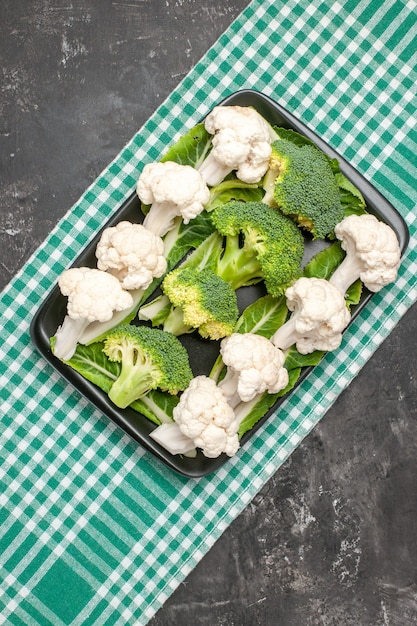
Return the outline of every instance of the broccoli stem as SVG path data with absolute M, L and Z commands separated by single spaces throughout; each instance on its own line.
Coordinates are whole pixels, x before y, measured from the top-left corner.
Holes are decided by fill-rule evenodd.
M 157 297 L 153 300 L 139 309 L 138 316 L 139 320 L 144 321 L 150 321 L 153 326 L 158 326 L 164 323 L 171 310 L 172 306 L 170 300 L 166 295 L 162 294 Z
M 267 172 L 263 180 L 263 188 L 265 191 L 262 201 L 266 204 L 271 207 L 276 207 L 277 205 L 274 196 L 275 181 L 279 173 L 277 169 L 270 168 Z
M 172 307 L 170 312 L 166 318 L 163 325 L 163 330 L 177 336 L 193 332 L 195 329 L 188 325 L 184 324 L 183 313 L 182 307 Z
M 113 384 L 108 394 L 111 401 L 120 408 L 125 408 L 136 400 L 142 398 L 151 389 L 155 387 L 155 373 L 151 364 L 148 364 L 145 359 L 137 358 L 136 362 L 127 362 L 123 359 L 120 375 Z
M 255 254 L 252 249 L 240 246 L 240 239 L 239 235 L 227 235 L 225 239 L 224 252 L 222 256 L 218 259 L 216 272 L 220 277 L 231 285 L 235 290 L 243 286 L 247 286 L 261 280 L 261 269 L 260 264 Z

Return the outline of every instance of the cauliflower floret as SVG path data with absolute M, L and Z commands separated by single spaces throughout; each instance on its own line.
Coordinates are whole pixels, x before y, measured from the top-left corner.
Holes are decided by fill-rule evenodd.
M 335 228 L 336 237 L 342 242 L 342 247 L 346 252 L 346 256 L 329 281 L 344 293 L 359 278 L 371 292 L 377 292 L 383 287 L 396 279 L 401 257 L 401 252 L 396 234 L 392 228 L 371 214 L 351 215 L 343 219 Z
M 145 289 L 151 284 L 153 278 L 162 276 L 168 267 L 164 254 L 164 244 L 162 239 L 140 224 L 134 224 L 128 221 L 121 221 L 116 226 L 107 228 L 103 232 L 96 249 L 97 265 L 98 269 L 108 271 L 118 278 L 124 288 L 128 290 Z
M 55 336 L 54 355 L 63 360 L 69 360 L 74 353 L 79 339 L 88 325 L 96 321 L 105 322 L 112 318 L 114 311 L 123 311 L 133 306 L 133 300 L 131 294 L 123 289 L 118 279 L 110 274 L 101 270 L 84 267 L 72 268 L 64 271 L 59 278 L 58 285 L 63 295 L 68 296 L 67 313 L 62 324 L 57 330 Z
M 143 225 L 157 235 L 162 237 L 172 228 L 176 217 L 181 216 L 185 224 L 200 214 L 203 210 L 210 197 L 210 192 L 200 173 L 194 168 L 188 165 L 182 165 L 175 162 L 168 161 L 146 164 L 137 182 L 136 190 L 139 198 L 143 203 L 152 205 L 144 220 Z
M 217 106 L 206 116 L 205 127 L 208 132 L 213 135 L 211 152 L 198 169 L 209 186 L 218 185 L 231 171 L 236 170 L 236 176 L 241 180 L 248 183 L 258 183 L 268 169 L 271 152 L 271 142 L 273 138 L 270 127 L 260 114 L 250 107 L 232 106 Z
M 267 391 L 272 394 L 282 390 L 288 383 L 288 373 L 284 366 L 285 357 L 284 353 L 266 338 L 262 336 L 250 333 L 243 334 L 235 333 L 222 340 L 220 348 L 222 359 L 227 368 L 226 376 L 219 384 L 231 406 L 236 407 L 239 402 L 249 402 L 257 395 Z
M 337 349 L 340 345 L 342 338 L 342 332 L 348 324 L 351 317 L 343 295 L 340 290 L 325 279 L 302 277 L 286 290 L 287 306 L 292 313 L 288 321 L 278 329 L 271 339 L 274 345 L 284 350 L 295 344 L 298 351 L 302 354 L 308 354 L 316 350 L 322 350 L 329 351 Z
M 197 376 L 183 393 L 179 403 L 174 409 L 173 416 L 183 434 L 193 440 L 196 447 L 201 449 L 205 457 L 214 458 L 225 452 L 228 456 L 233 456 L 239 448 L 238 430 L 239 422 L 235 417 L 233 409 L 227 402 L 222 390 L 216 385 L 215 381 L 205 376 Z

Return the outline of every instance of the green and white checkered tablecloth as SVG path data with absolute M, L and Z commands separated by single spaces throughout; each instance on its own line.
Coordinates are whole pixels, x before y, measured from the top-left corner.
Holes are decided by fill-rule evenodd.
M 202 59 L 56 227 L 1 296 L 1 340 L 0 525 L 0 624 L 103 625 L 145 624 L 230 524 L 318 421 L 416 299 L 416 165 L 417 3 L 412 0 L 254 0 Z M 281 103 L 315 130 L 381 190 L 406 220 L 412 237 L 396 283 L 377 294 L 347 332 L 342 347 L 328 356 L 285 402 L 279 416 L 273 417 L 229 463 L 208 477 L 193 480 L 177 475 L 135 444 L 77 393 L 35 352 L 29 337 L 30 320 L 62 270 L 69 265 L 101 225 L 133 190 L 139 169 L 145 162 L 158 159 L 167 144 L 202 117 L 215 102 L 241 88 L 255 88 Z

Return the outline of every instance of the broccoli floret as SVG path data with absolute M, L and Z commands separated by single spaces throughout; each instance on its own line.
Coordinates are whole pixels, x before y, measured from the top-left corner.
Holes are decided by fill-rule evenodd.
M 190 268 L 179 268 L 170 272 L 165 278 L 161 288 L 172 304 L 171 310 L 164 322 L 164 330 L 177 335 L 198 329 L 199 334 L 204 338 L 217 340 L 231 334 L 239 314 L 235 292 L 231 286 L 220 278 L 210 269 L 197 270 Z
M 278 209 L 272 208 L 261 202 L 250 202 L 236 201 L 217 207 L 210 215 L 216 230 L 201 243 L 179 266 L 183 269 L 190 269 L 194 272 L 210 270 L 236 290 L 241 287 L 255 284 L 264 281 L 267 291 L 274 296 L 278 296 L 285 292 L 286 287 L 302 274 L 302 261 L 304 250 L 304 239 L 299 228 L 292 220 Z M 155 325 L 159 325 L 166 317 L 166 307 L 170 303 L 166 294 L 141 307 L 138 319 L 151 321 Z
M 121 363 L 120 374 L 113 384 L 108 394 L 113 403 L 120 408 L 125 408 L 133 402 L 147 394 L 150 390 L 158 388 L 171 394 L 176 394 L 187 387 L 193 376 L 189 364 L 187 351 L 176 337 L 159 329 L 155 329 L 144 326 L 137 326 L 126 324 L 121 324 L 109 332 L 104 342 L 103 350 L 110 361 Z
M 230 202 L 214 210 L 211 214 L 212 220 L 218 232 L 224 236 L 224 251 L 217 260 L 216 273 L 232 285 L 234 289 L 264 281 L 267 291 L 274 296 L 281 295 L 289 283 L 301 275 L 301 265 L 304 249 L 304 242 L 301 232 L 292 220 L 279 211 L 261 202 Z
M 342 220 L 344 215 L 340 194 L 339 186 L 332 170 L 328 157 L 318 148 L 314 145 L 297 145 L 286 139 L 279 139 L 272 144 L 272 151 L 269 170 L 265 177 L 264 186 L 266 193 L 263 201 L 272 206 L 278 206 L 284 214 L 289 216 L 303 229 L 311 233 L 313 237 L 322 239 L 333 234 L 336 224 Z

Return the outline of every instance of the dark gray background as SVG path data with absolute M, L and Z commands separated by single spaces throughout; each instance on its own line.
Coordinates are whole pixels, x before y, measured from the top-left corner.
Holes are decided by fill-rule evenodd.
M 406 626 L 417 623 L 417 503 L 416 460 L 417 452 L 415 348 L 417 309 L 413 307 L 318 426 L 227 531 L 153 619 L 152 626 L 184 625 L 213 626 Z M 1 94 L 0 99 L 0 287 L 6 285 L 67 210 L 247 4 L 247 0 L 136 0 L 112 2 L 105 0 L 2 0 L 0 7 Z

